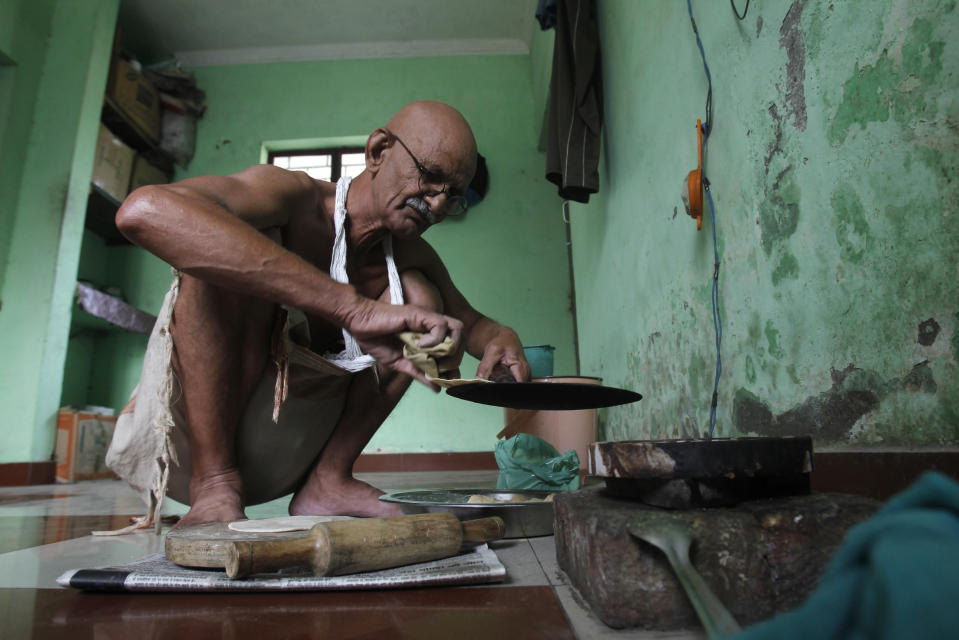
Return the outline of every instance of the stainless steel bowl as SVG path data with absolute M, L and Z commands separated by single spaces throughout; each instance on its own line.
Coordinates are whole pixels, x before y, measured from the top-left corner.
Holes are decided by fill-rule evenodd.
M 508 502 L 514 498 L 543 499 L 556 492 L 541 490 L 508 490 L 469 488 L 465 489 L 427 489 L 399 490 L 379 496 L 381 500 L 397 504 L 405 514 L 449 512 L 464 520 L 495 516 L 501 517 L 505 524 L 505 538 L 521 538 L 553 535 L 553 502 Z M 502 502 L 469 504 L 469 497 L 479 494 Z

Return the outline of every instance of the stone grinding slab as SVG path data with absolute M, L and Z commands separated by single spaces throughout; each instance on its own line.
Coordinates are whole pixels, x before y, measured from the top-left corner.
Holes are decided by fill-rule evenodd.
M 689 509 L 669 512 L 693 525 L 694 541 L 690 554 L 694 566 L 740 624 L 745 626 L 796 607 L 808 596 L 849 528 L 869 518 L 882 503 L 871 499 L 845 494 L 813 494 L 742 502 L 734 507 Z M 554 530 L 558 564 L 599 618 L 610 627 L 665 630 L 697 628 L 701 625 L 665 556 L 658 549 L 631 536 L 626 529 L 629 521 L 646 510 L 662 510 L 610 495 L 598 484 L 579 491 L 558 494 L 554 500 Z

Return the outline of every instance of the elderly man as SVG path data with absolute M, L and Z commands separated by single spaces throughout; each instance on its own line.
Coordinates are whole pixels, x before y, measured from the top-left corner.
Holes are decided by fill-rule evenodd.
M 463 349 L 481 361 L 476 376 L 487 378 L 495 365 L 507 366 L 518 381 L 530 376 L 517 333 L 474 310 L 455 286 L 436 252 L 419 236 L 453 210 L 465 207 L 464 194 L 476 167 L 476 142 L 461 113 L 445 104 L 424 101 L 409 104 L 367 139 L 365 172 L 334 184 L 263 164 L 230 176 L 205 176 L 136 190 L 117 213 L 117 225 L 128 238 L 174 266 L 175 279 L 150 340 L 140 385 L 119 420 L 107 463 L 160 509 L 165 492 L 191 506 L 181 525 L 243 519 L 245 506 L 293 493 L 290 514 L 397 515 L 397 507 L 377 500 L 382 492 L 352 476 L 353 463 L 415 378 L 437 391 L 437 386 L 403 354 L 399 332 L 423 333 L 418 345 L 425 349 L 445 342 L 450 352 L 436 362 L 444 377 L 456 377 Z

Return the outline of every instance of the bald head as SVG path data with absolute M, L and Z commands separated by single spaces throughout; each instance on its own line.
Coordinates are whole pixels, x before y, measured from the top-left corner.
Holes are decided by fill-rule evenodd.
M 432 158 L 442 158 L 455 165 L 444 170 L 464 174 L 471 180 L 475 170 L 477 149 L 476 142 L 469 124 L 459 111 L 444 103 L 432 101 L 415 101 L 401 108 L 387 123 L 387 128 L 401 139 L 425 159 Z

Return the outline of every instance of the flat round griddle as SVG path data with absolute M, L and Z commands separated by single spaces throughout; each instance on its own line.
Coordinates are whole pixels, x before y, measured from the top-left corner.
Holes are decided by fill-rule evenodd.
M 576 410 L 591 409 L 614 406 L 638 401 L 643 397 L 638 393 L 623 389 L 599 385 L 570 382 L 480 382 L 447 388 L 447 394 L 454 397 L 482 404 L 516 409 L 537 410 Z
M 615 496 L 634 499 L 654 506 L 677 509 L 732 505 L 744 501 L 783 496 L 809 494 L 814 445 L 810 436 L 794 437 L 749 437 L 733 438 L 596 442 L 588 445 L 587 461 L 590 475 L 605 478 L 607 492 Z

